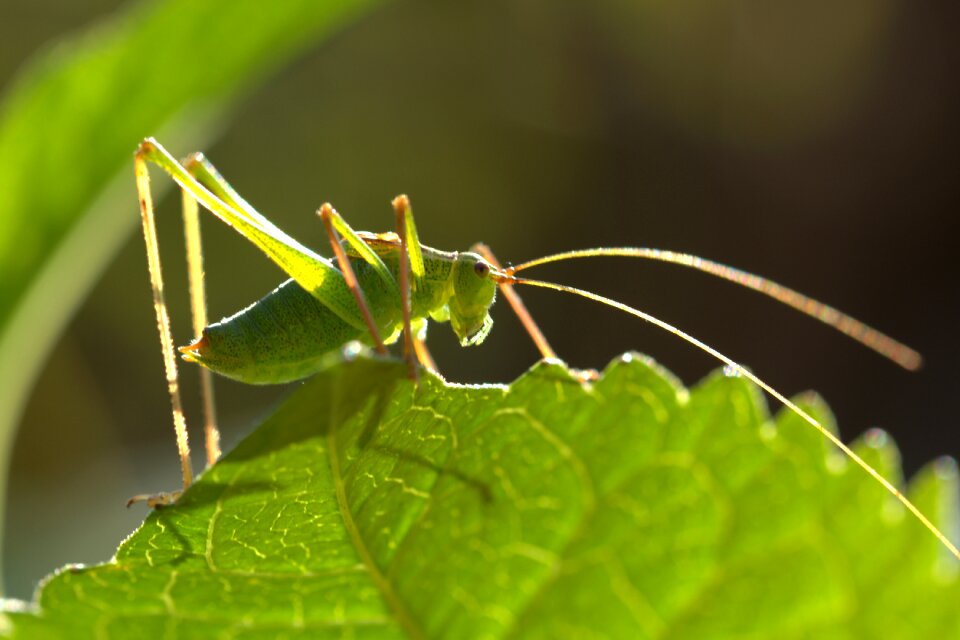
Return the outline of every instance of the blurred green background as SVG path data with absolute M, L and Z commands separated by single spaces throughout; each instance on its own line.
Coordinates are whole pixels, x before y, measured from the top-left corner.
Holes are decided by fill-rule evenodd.
M 244 88 L 230 110 L 198 113 L 194 135 L 180 126 L 174 141 L 151 129 L 129 136 L 129 155 L 142 135 L 158 135 L 176 156 L 202 148 L 246 199 L 302 242 L 328 253 L 315 208 L 330 200 L 357 229 L 386 230 L 393 224 L 388 201 L 399 192 L 411 195 L 422 240 L 441 249 L 464 249 L 477 240 L 490 244 L 503 261 L 520 261 L 550 252 L 593 246 L 650 246 L 691 252 L 765 275 L 837 306 L 911 344 L 928 357 L 924 371 L 910 375 L 799 314 L 719 281 L 670 266 L 603 259 L 545 268 L 538 275 L 596 290 L 670 321 L 740 361 L 788 395 L 817 388 L 833 407 L 846 440 L 876 425 L 894 433 L 909 473 L 936 456 L 960 452 L 955 399 L 960 396 L 954 328 L 958 304 L 954 278 L 960 198 L 958 50 L 952 27 L 960 17 L 957 3 L 886 0 L 688 3 L 492 1 L 391 2 L 360 12 Z M 7 489 L 3 571 L 7 595 L 29 597 L 37 580 L 63 563 L 104 561 L 145 515 L 142 505 L 127 511 L 121 506 L 133 493 L 176 488 L 179 478 L 133 189 L 132 162 L 122 157 L 121 198 L 104 201 L 130 219 L 127 238 L 46 358 L 21 416 Z M 574 367 L 599 367 L 624 350 L 643 350 L 691 384 L 719 365 L 676 339 L 612 310 L 550 291 L 521 292 L 556 349 Z M 165 3 L 44 1 L 7 7 L 0 29 L 0 76 L 8 97 L 22 63 L 56 39 L 103 21 L 121 26 L 129 13 Z M 445 377 L 456 382 L 510 382 L 537 359 L 536 351 L 505 305 L 498 307 L 491 337 L 480 348 L 460 349 L 447 326 L 432 327 L 430 345 Z M 211 219 L 203 221 L 211 316 L 229 315 L 273 288 L 284 276 L 235 233 Z M 290 392 L 284 387 L 254 388 L 220 380 L 216 391 L 227 450 Z M 167 197 L 159 208 L 161 244 L 178 345 L 190 340 L 178 199 Z M 139 83 L 175 90 L 180 77 L 152 75 L 150 47 L 127 61 Z M 213 28 L 167 35 L 228 46 L 231 32 Z M 116 100 L 102 116 L 105 126 L 135 116 L 136 101 Z M 196 372 L 183 365 L 188 416 L 197 425 Z M 70 175 L 52 175 L 37 167 L 31 189 L 53 193 Z M 89 117 L 84 105 L 64 103 L 62 117 Z M 193 61 L 215 82 L 221 70 L 199 57 Z M 36 132 L 36 144 L 53 153 L 58 143 Z M 19 237 L 6 237 L 0 246 L 15 252 Z M 202 452 L 199 429 L 193 429 L 196 453 Z M 26 222 L 31 211 L 5 212 Z M 240 26 L 256 33 L 258 20 Z M 90 242 L 91 256 L 106 249 Z

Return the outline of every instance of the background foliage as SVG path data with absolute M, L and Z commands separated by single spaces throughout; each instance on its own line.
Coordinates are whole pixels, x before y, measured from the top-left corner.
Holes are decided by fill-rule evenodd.
M 313 209 L 330 199 L 357 228 L 382 229 L 389 223 L 388 199 L 402 190 L 412 196 L 423 239 L 436 247 L 459 248 L 484 239 L 507 261 L 578 246 L 637 244 L 692 251 L 774 277 L 876 323 L 925 352 L 930 366 L 910 377 L 803 319 L 730 287 L 656 265 L 582 264 L 550 274 L 602 290 L 671 320 L 747 364 L 788 393 L 816 386 L 828 397 L 848 438 L 877 423 L 897 433 L 910 471 L 939 453 L 959 450 L 952 400 L 960 391 L 954 369 L 958 348 L 951 339 L 957 304 L 950 266 L 956 251 L 958 85 L 951 80 L 957 50 L 948 26 L 957 20 L 955 4 L 862 0 L 839 9 L 831 3 L 634 5 L 610 2 L 532 2 L 393 3 L 351 23 L 286 66 L 246 93 L 227 118 L 194 104 L 183 114 L 196 128 L 165 140 L 178 155 L 202 146 L 243 194 L 297 238 L 323 246 Z M 140 239 L 131 234 L 55 348 L 26 408 L 9 487 L 4 563 L 10 595 L 28 596 L 37 578 L 64 562 L 104 560 L 143 514 L 117 509 L 131 493 L 177 485 L 177 476 Z M 549 293 L 529 292 L 527 297 L 559 351 L 575 366 L 602 366 L 614 354 L 633 347 L 653 354 L 690 382 L 715 366 L 690 349 L 627 318 Z M 454 381 L 510 381 L 534 361 L 535 352 L 503 308 L 489 342 L 475 351 L 458 350 L 444 327 L 432 332 L 432 343 L 443 371 Z M 208 270 L 213 315 L 230 314 L 276 284 L 279 273 L 227 230 L 207 224 Z M 16 65 L 49 38 L 96 19 L 68 3 L 29 3 L 3 24 L 4 118 L 10 115 Z M 223 384 L 219 390 L 229 446 L 285 391 Z M 99 119 L 105 132 L 157 105 L 121 99 L 106 105 L 63 104 L 62 118 Z M 153 48 L 145 45 L 120 61 L 123 72 L 160 94 L 182 82 L 179 74 L 151 74 Z M 44 136 L 42 124 L 19 132 L 25 145 L 44 159 L 69 152 L 77 168 L 93 160 L 99 148 L 67 149 Z M 225 47 L 231 33 L 191 25 L 185 13 L 155 38 Z M 165 263 L 171 282 L 183 282 L 175 202 L 161 211 Z M 31 167 L 30 193 L 55 194 L 81 172 Z M 129 15 L 169 3 L 102 3 L 95 7 L 119 30 Z M 26 232 L 4 232 L 4 258 L 17 255 Z M 39 211 L 3 210 L 0 217 L 30 226 Z M 179 301 L 175 323 L 181 343 L 189 337 L 185 301 Z M 134 200 L 102 202 L 135 221 Z M 233 28 L 255 32 L 264 26 L 252 19 Z M 110 247 L 95 240 L 88 244 L 92 256 Z M 82 533 L 62 522 L 90 523 Z M 129 152 L 138 138 L 151 130 L 130 134 Z M 86 76 L 96 96 L 98 75 Z M 118 185 L 127 180 L 120 157 Z M 87 39 L 106 37 L 100 26 Z

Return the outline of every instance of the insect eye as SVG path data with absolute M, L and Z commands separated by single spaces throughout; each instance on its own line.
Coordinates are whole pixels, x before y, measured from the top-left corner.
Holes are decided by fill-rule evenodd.
M 485 277 L 489 274 L 490 270 L 490 265 L 483 261 L 479 261 L 474 264 L 474 270 L 477 275 L 481 277 Z

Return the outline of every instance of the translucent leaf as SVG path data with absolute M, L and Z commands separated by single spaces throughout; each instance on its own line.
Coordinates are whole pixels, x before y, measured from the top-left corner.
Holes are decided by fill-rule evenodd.
M 790 413 L 771 421 L 756 390 L 743 380 L 715 374 L 690 393 L 648 361 L 635 356 L 616 361 L 594 385 L 583 386 L 559 365 L 539 365 L 507 388 L 453 386 L 428 376 L 414 389 L 399 363 L 361 359 L 336 365 L 304 385 L 280 410 L 196 483 L 174 507 L 155 512 L 120 548 L 113 562 L 92 568 L 65 568 L 42 585 L 34 609 L 6 615 L 14 637 L 186 637 L 275 638 L 292 636 L 386 638 L 538 637 L 687 638 L 939 638 L 960 636 L 956 566 L 939 543 L 862 471 L 839 458 L 810 427 Z M 951 465 L 932 466 L 913 482 L 911 495 L 935 521 L 945 525 L 957 520 L 957 473 Z M 857 448 L 887 474 L 897 473 L 896 449 L 877 433 Z M 829 425 L 830 415 L 817 399 L 804 404 Z

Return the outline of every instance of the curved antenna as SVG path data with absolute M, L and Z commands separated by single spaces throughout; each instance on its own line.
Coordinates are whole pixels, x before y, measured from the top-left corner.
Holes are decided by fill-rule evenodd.
M 928 529 L 950 552 L 953 556 L 960 560 L 960 551 L 905 495 L 830 431 L 797 405 L 747 369 L 720 352 L 676 327 L 640 310 L 606 297 L 585 290 L 544 281 L 516 277 L 511 275 L 509 271 L 505 276 L 494 274 L 495 279 L 502 279 L 512 284 L 522 284 L 574 294 L 609 306 L 627 313 L 651 323 L 677 336 L 712 356 L 757 385 L 799 416 L 813 427 L 885 488 L 890 493 Z
M 768 296 L 832 327 L 911 372 L 919 369 L 922 363 L 922 356 L 913 349 L 879 331 L 832 307 L 773 281 L 726 265 L 688 254 L 649 248 L 624 247 L 620 248 L 598 248 L 570 251 L 538 258 L 504 270 L 508 276 L 537 265 L 579 258 L 603 256 L 616 256 L 649 259 L 689 267 L 740 285 Z

